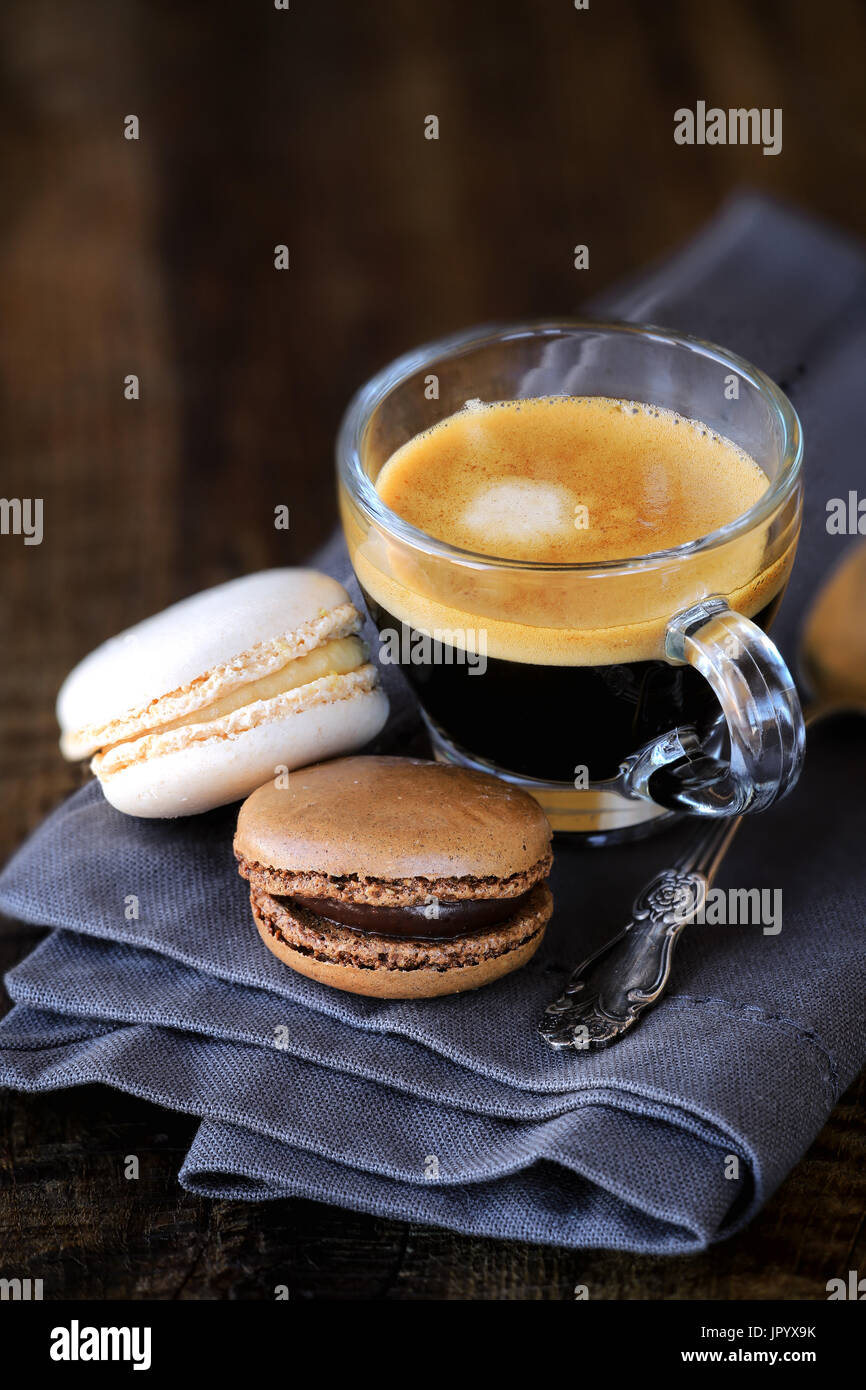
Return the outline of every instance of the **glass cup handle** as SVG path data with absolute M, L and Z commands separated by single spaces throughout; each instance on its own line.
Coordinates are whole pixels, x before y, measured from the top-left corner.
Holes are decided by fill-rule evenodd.
M 729 754 L 723 759 L 710 752 L 690 725 L 676 729 L 646 745 L 623 764 L 621 773 L 626 793 L 694 814 L 728 816 L 764 809 L 792 789 L 801 771 L 805 747 L 805 725 L 793 678 L 775 645 L 755 623 L 732 610 L 724 598 L 713 596 L 674 616 L 667 625 L 665 651 L 668 662 L 691 665 L 708 680 L 721 706 L 728 732 Z

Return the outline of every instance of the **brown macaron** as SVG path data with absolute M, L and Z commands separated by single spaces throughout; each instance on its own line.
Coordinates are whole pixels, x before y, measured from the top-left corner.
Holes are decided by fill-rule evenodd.
M 257 789 L 242 805 L 233 846 L 241 875 L 249 880 L 252 912 L 264 943 L 286 964 L 312 979 L 350 992 L 380 998 L 432 997 L 475 989 L 521 967 L 537 950 L 552 912 L 552 897 L 546 882 L 552 863 L 550 825 L 538 804 L 527 794 L 496 778 L 462 768 L 406 758 L 358 756 L 339 759 L 290 773 L 284 786 L 278 779 Z

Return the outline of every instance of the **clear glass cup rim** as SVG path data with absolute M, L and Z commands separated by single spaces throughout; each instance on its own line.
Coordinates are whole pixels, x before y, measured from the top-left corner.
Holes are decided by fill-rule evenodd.
M 474 568 L 596 573 L 648 567 L 711 550 L 751 531 L 768 517 L 792 494 L 799 480 L 803 454 L 802 426 L 796 411 L 784 392 L 761 370 L 737 354 L 707 340 L 647 323 L 577 318 L 559 318 L 478 326 L 423 344 L 393 360 L 355 393 L 346 410 L 337 436 L 337 461 L 340 480 L 368 520 L 415 549 Z M 757 502 L 730 522 L 699 538 L 677 546 L 638 555 L 603 561 L 549 562 L 500 557 L 464 549 L 429 535 L 398 515 L 383 502 L 364 469 L 361 454 L 364 431 L 374 411 L 399 384 L 441 358 L 458 356 L 489 344 L 522 338 L 575 336 L 582 333 L 629 335 L 695 352 L 733 370 L 755 388 L 768 401 L 781 427 L 784 448 L 781 469 Z

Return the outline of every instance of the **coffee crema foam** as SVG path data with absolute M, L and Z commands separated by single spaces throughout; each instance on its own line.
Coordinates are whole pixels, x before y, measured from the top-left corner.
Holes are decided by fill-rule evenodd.
M 507 560 L 565 565 L 633 558 L 692 542 L 732 521 L 757 502 L 768 486 L 768 477 L 749 454 L 702 423 L 657 406 L 605 397 L 547 397 L 490 404 L 475 402 L 409 441 L 385 462 L 375 484 L 380 497 L 390 509 L 433 538 L 506 562 L 501 569 L 485 571 L 428 555 L 373 529 L 364 539 L 347 523 L 347 535 L 357 576 L 369 595 L 391 615 L 426 634 L 436 629 L 485 629 L 489 656 L 543 664 L 607 664 L 663 657 L 666 621 L 675 613 L 710 594 L 724 594 L 734 609 L 752 617 L 784 587 L 793 559 L 796 535 L 771 559 L 767 551 L 767 523 L 735 540 L 703 552 L 602 574 L 508 569 Z
M 482 405 L 476 401 L 409 441 L 385 463 L 375 484 L 383 503 L 426 534 L 464 549 L 499 558 L 554 563 L 596 562 L 635 557 L 694 541 L 728 523 L 750 508 L 767 488 L 768 478 L 750 455 L 703 424 L 657 406 L 603 397 L 548 397 Z

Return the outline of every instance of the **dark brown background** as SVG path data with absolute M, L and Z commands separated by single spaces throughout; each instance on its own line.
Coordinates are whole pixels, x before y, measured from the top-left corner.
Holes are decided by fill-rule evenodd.
M 0 14 L 0 265 L 2 495 L 44 497 L 46 533 L 40 548 L 0 536 L 3 581 L 0 854 L 3 858 L 82 775 L 58 756 L 52 702 L 63 675 L 94 643 L 182 595 L 249 569 L 301 560 L 333 525 L 332 442 L 343 404 L 364 378 L 400 350 L 473 321 L 572 311 L 581 301 L 689 236 L 733 187 L 746 183 L 788 197 L 860 234 L 866 229 L 866 129 L 863 88 L 866 17 L 854 0 L 596 1 L 580 14 L 569 0 L 380 0 L 372 5 L 295 0 L 286 14 L 268 1 L 7 0 Z M 866 1264 L 862 1222 L 866 1142 L 863 1105 L 850 1093 L 804 1160 L 748 1232 L 700 1257 L 668 1259 L 567 1252 L 461 1238 L 299 1202 L 250 1206 L 189 1198 L 174 1179 L 195 1122 L 102 1089 L 36 1097 L 4 1096 L 0 1110 L 0 1274 L 43 1277 L 46 1297 L 268 1298 L 281 1282 L 297 1297 L 561 1299 L 586 1282 L 593 1298 L 822 1298 L 827 1277 Z M 757 148 L 683 148 L 673 144 L 673 110 L 703 98 L 710 104 L 784 108 L 784 153 L 769 159 Z M 34 932 L 8 923 L 0 947 L 4 966 L 31 948 Z M 142 1155 L 141 1181 L 122 1180 L 122 1157 Z M 276 504 L 291 507 L 290 534 L 273 531 Z M 574 271 L 572 247 L 590 245 L 590 271 Z M 274 271 L 274 244 L 289 244 L 291 270 Z M 123 140 L 123 116 L 140 116 L 141 140 Z M 123 378 L 140 375 L 141 401 L 124 401 Z M 423 139 L 424 116 L 440 116 L 440 141 Z

